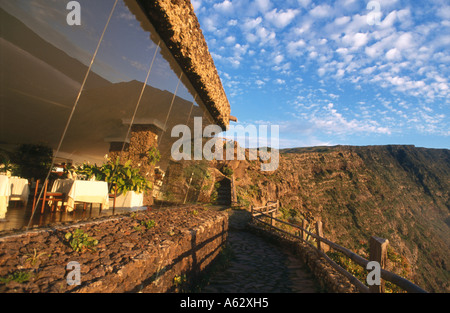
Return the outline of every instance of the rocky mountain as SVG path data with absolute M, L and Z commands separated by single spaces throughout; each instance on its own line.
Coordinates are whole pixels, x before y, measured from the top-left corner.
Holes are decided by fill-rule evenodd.
M 230 161 L 225 165 L 233 170 L 236 182 L 237 197 L 240 203 L 246 205 L 257 205 L 278 199 L 282 205 L 283 218 L 296 222 L 304 218 L 311 222 L 321 219 L 324 224 L 324 233 L 326 237 L 362 255 L 369 239 L 373 235 L 388 239 L 391 251 L 402 260 L 403 275 L 423 288 L 432 292 L 449 292 L 450 239 L 449 232 L 450 220 L 449 216 L 450 202 L 450 151 L 446 149 L 429 149 L 410 146 L 389 145 L 387 146 L 345 146 L 301 148 L 281 150 L 278 170 L 271 172 L 261 172 L 259 161 Z

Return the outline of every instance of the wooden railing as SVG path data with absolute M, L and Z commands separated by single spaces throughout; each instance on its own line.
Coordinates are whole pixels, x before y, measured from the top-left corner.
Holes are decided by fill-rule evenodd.
M 258 207 L 251 206 L 252 222 L 267 225 L 270 229 L 284 233 L 294 238 L 299 239 L 311 246 L 334 268 L 343 275 L 348 278 L 351 283 L 358 288 L 359 292 L 369 293 L 367 292 L 380 293 L 384 292 L 384 280 L 388 281 L 411 293 L 426 293 L 426 291 L 408 280 L 396 274 L 384 269 L 387 257 L 387 250 L 388 240 L 380 238 L 374 236 L 370 238 L 369 245 L 369 260 L 358 255 L 350 250 L 335 243 L 323 237 L 322 225 L 321 221 L 316 222 L 315 229 L 315 233 L 311 232 L 306 220 L 302 220 L 302 226 L 287 222 L 277 218 L 279 207 L 279 201 L 274 202 L 268 202 L 266 206 Z M 324 244 L 340 252 L 362 267 L 366 270 L 369 262 L 374 261 L 378 262 L 381 268 L 381 284 L 368 287 L 329 257 L 324 250 Z M 286 225 L 299 230 L 299 233 L 292 233 L 278 227 L 275 223 Z M 310 242 L 309 238 L 314 238 L 316 242 L 316 246 Z
M 235 179 L 234 174 L 233 174 L 230 180 L 231 182 L 231 202 L 233 206 L 237 204 L 237 197 L 236 190 Z

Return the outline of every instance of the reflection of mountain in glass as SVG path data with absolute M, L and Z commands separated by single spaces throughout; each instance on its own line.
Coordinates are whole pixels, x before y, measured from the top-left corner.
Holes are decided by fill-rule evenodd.
M 88 67 L 45 41 L 16 19 L 1 9 L 0 16 L 2 25 L 0 42 L 2 59 L 0 127 L 0 144 L 15 144 L 44 142 L 56 149 Z M 108 152 L 109 145 L 104 139 L 110 137 L 124 137 L 127 132 L 127 126 L 122 124 L 122 119 L 131 119 L 144 83 L 135 80 L 113 84 L 91 71 L 60 151 L 77 155 L 87 160 L 98 161 Z M 157 119 L 163 125 L 167 117 L 174 94 L 150 86 L 146 86 L 136 118 L 150 118 Z M 170 151 L 171 142 L 177 139 L 170 140 L 170 129 L 177 124 L 186 124 L 193 103 L 176 96 L 160 147 L 162 151 Z M 191 116 L 202 116 L 202 111 L 198 106 L 194 106 Z

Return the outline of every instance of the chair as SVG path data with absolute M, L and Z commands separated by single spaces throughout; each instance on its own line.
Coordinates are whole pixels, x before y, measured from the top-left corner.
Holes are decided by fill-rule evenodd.
M 109 193 L 108 197 L 113 199 L 113 209 L 115 209 L 116 200 L 117 196 L 117 185 L 115 184 L 114 183 L 113 188 L 114 192 L 113 193 Z
M 43 189 L 42 196 L 41 200 L 42 200 L 41 214 L 44 213 L 45 205 L 49 203 L 48 202 L 52 201 L 51 207 L 51 211 L 53 212 L 55 207 L 60 200 L 62 204 L 63 207 L 64 205 L 64 200 L 65 202 L 64 194 L 59 192 L 49 192 L 47 191 L 48 187 L 48 180 L 46 180 L 42 187 Z M 37 204 L 38 193 L 40 180 L 36 180 L 36 186 L 35 190 L 33 204 L 32 211 L 33 213 L 35 209 Z

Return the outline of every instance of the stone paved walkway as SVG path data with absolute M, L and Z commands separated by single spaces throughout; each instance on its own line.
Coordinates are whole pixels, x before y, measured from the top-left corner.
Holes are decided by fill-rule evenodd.
M 224 271 L 216 274 L 211 277 L 209 285 L 204 288 L 201 292 L 232 293 L 312 293 L 317 292 L 314 280 L 312 275 L 301 262 L 272 244 L 249 232 L 245 231 L 245 225 L 249 220 L 249 212 L 236 210 L 230 214 L 230 228 L 228 240 L 229 246 L 233 252 L 233 257 L 228 268 Z

